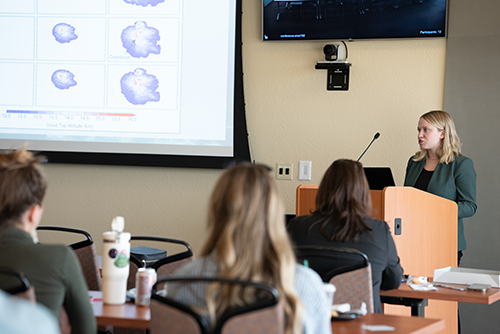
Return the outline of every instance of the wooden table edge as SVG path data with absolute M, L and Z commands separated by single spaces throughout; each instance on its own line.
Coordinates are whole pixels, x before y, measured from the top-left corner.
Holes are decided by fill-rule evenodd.
M 427 318 L 423 318 L 407 316 L 371 313 L 359 318 L 349 321 L 332 321 L 332 333 L 336 334 L 341 333 L 346 333 L 346 330 L 355 333 L 369 333 L 368 329 L 363 329 L 361 325 L 385 325 L 394 327 L 394 331 L 382 331 L 379 333 L 400 333 L 423 334 L 429 334 L 438 333 L 446 328 L 446 319 Z M 401 325 L 401 322 L 405 322 L 408 321 L 408 324 Z M 341 328 L 335 328 L 337 323 Z M 416 321 L 419 325 L 415 326 Z M 369 317 L 366 319 L 362 319 L 365 317 Z M 418 326 L 420 328 L 413 329 Z
M 100 316 L 99 318 L 96 318 L 96 322 L 98 326 L 109 326 L 125 328 L 148 329 L 150 328 L 150 321 L 146 320 L 131 320 L 112 318 Z
M 431 319 L 436 321 L 435 322 L 422 329 L 415 331 L 412 332 L 412 334 L 421 334 L 438 333 L 446 328 L 446 323 L 445 319 Z
M 439 300 L 473 303 L 489 305 L 494 303 L 500 299 L 500 289 L 496 288 L 490 288 L 494 291 L 489 290 L 485 292 L 475 291 L 457 291 L 444 288 L 439 288 L 435 291 L 423 291 L 411 290 L 409 287 L 404 289 L 383 290 L 379 291 L 381 296 L 399 297 L 420 299 Z

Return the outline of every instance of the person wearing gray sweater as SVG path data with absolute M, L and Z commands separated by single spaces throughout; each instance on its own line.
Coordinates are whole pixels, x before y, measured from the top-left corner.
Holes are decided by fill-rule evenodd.
M 283 321 L 285 334 L 331 334 L 331 301 L 327 300 L 323 283 L 319 275 L 310 269 L 298 264 L 285 228 L 284 209 L 274 180 L 265 166 L 246 164 L 238 164 L 227 169 L 218 181 L 212 194 L 209 205 L 207 237 L 197 260 L 187 264 L 176 271 L 176 276 L 197 276 L 214 277 L 268 284 L 277 289 L 283 308 L 284 317 Z M 242 292 L 243 287 L 223 285 L 217 290 L 191 286 L 182 288 L 181 284 L 167 287 L 167 296 L 194 306 L 214 305 L 206 314 L 212 325 L 227 311 L 234 307 L 251 302 L 256 297 Z

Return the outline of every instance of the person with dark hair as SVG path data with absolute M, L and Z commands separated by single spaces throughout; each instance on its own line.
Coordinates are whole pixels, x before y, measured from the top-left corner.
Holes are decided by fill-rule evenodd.
M 37 302 L 47 306 L 54 316 L 59 319 L 63 306 L 67 314 L 72 333 L 93 334 L 97 333 L 96 322 L 90 302 L 87 287 L 77 255 L 65 245 L 43 245 L 37 243 L 36 230 L 41 220 L 43 212 L 43 205 L 47 184 L 39 166 L 40 158 L 36 158 L 24 147 L 18 150 L 0 154 L 0 266 L 5 266 L 24 273 L 34 288 Z
M 300 246 L 310 245 L 332 247 L 345 247 L 358 250 L 367 255 L 372 269 L 374 309 L 377 314 L 383 312 L 378 291 L 398 288 L 401 282 L 403 271 L 399 261 L 396 248 L 387 223 L 382 221 L 371 218 L 372 207 L 369 186 L 361 163 L 350 160 L 336 160 L 327 170 L 320 184 L 317 194 L 314 212 L 310 215 L 297 217 L 290 221 L 287 227 L 290 236 L 295 245 Z

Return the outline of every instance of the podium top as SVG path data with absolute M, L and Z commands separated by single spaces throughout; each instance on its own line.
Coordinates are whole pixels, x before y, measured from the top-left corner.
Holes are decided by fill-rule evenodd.
M 386 187 L 391 186 L 395 186 L 395 184 L 392 173 L 391 169 L 388 167 L 364 167 L 364 171 L 369 184 L 370 190 L 382 190 Z

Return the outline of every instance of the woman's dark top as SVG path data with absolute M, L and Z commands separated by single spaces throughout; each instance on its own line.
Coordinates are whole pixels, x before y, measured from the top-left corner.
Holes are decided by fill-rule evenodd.
M 427 191 L 427 188 L 430 180 L 433 174 L 433 171 L 429 171 L 425 169 L 423 169 L 416 182 L 415 183 L 414 188 L 416 188 L 423 191 Z
M 293 243 L 298 246 L 311 245 L 331 247 L 344 247 L 356 249 L 366 254 L 371 264 L 372 270 L 374 305 L 374 309 L 376 313 L 383 313 L 379 296 L 380 289 L 385 290 L 395 289 L 399 287 L 401 282 L 403 271 L 399 261 L 396 248 L 387 223 L 383 221 L 368 218 L 365 222 L 372 231 L 362 233 L 357 241 L 342 242 L 329 240 L 320 232 L 321 224 L 315 224 L 309 233 L 309 227 L 321 218 L 317 216 L 308 215 L 298 217 L 290 221 L 287 227 L 288 231 Z M 335 222 L 327 225 L 326 232 L 329 237 L 332 234 Z

